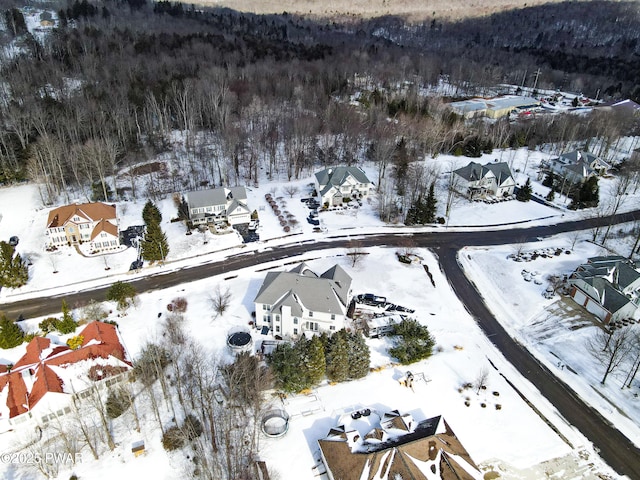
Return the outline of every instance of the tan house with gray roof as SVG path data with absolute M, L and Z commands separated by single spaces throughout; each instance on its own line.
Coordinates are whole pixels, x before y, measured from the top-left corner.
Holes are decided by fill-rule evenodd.
M 320 275 L 315 274 L 304 262 L 290 270 L 283 272 L 268 272 L 255 298 L 256 327 L 266 333 L 285 338 L 296 338 L 303 334 L 317 334 L 325 331 L 329 333 L 342 329 L 344 325 L 351 292 L 351 278 L 341 266 L 335 265 Z
M 49 212 L 45 234 L 47 248 L 84 243 L 89 243 L 92 250 L 97 251 L 116 249 L 120 244 L 119 239 L 118 222 L 115 205 L 110 205 L 100 202 L 68 205 L 56 208 Z

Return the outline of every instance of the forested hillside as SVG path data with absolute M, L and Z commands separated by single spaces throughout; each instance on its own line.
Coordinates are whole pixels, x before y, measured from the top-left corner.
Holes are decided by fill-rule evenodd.
M 537 6 L 454 23 L 436 21 L 412 25 L 396 17 L 315 21 L 287 14 L 260 16 L 224 9 L 200 10 L 185 4 L 139 0 L 76 2 L 64 4 L 36 4 L 55 15 L 55 26 L 45 32 L 27 32 L 22 4 L 3 6 L 0 156 L 0 182 L 31 180 L 44 182 L 43 203 L 70 196 L 97 199 L 136 195 L 134 180 L 126 189 L 114 181 L 152 172 L 157 176 L 155 195 L 216 184 L 251 184 L 258 181 L 259 171 L 295 179 L 322 165 L 355 163 L 364 158 L 378 163 L 380 174 L 398 194 L 411 196 L 428 187 L 429 173 L 410 165 L 411 160 L 457 149 L 470 156 L 500 146 L 520 146 L 597 136 L 611 142 L 631 124 L 606 114 L 535 119 L 525 123 L 462 121 L 445 108 L 452 95 L 432 87 L 445 84 L 459 98 L 490 91 L 500 83 L 533 85 L 531 74 L 539 68 L 538 88 L 563 88 L 607 98 L 639 98 L 639 23 L 636 2 L 577 2 Z M 187 154 L 175 155 L 170 169 L 140 167 L 161 152 L 174 153 L 175 132 L 180 130 Z

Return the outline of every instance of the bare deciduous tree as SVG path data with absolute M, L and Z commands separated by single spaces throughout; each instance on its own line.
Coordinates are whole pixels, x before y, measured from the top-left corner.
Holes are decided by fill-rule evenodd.
M 481 367 L 477 374 L 474 382 L 474 386 L 476 390 L 476 395 L 484 388 L 486 388 L 486 386 L 489 374 L 489 371 L 486 365 Z
M 283 191 L 291 198 L 299 192 L 299 188 L 297 186 L 293 185 L 287 185 L 283 187 Z
M 603 328 L 596 327 L 597 329 L 593 336 L 587 342 L 587 348 L 604 367 L 605 370 L 601 382 L 604 386 L 608 376 L 619 367 L 632 347 L 632 333 L 630 328 L 623 328 L 607 331 Z
M 212 296 L 210 298 L 211 305 L 213 309 L 216 314 L 215 317 L 223 315 L 228 309 L 232 296 L 230 289 L 227 287 L 223 288 L 219 285 L 217 285 Z

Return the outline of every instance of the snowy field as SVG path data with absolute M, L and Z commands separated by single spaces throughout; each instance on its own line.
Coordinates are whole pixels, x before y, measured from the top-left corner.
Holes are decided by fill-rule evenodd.
M 399 386 L 398 379 L 409 369 L 392 365 L 386 351 L 388 339 L 370 340 L 373 367 L 385 367 L 359 381 L 317 388 L 312 397 L 291 397 L 284 406 L 292 417 L 289 433 L 279 440 L 264 439 L 260 454 L 280 480 L 317 479 L 317 439 L 324 437 L 342 411 L 361 406 L 406 411 L 418 420 L 442 414 L 483 471 L 495 470 L 504 478 L 535 480 L 550 472 L 556 478 L 597 478 L 598 474 L 615 476 L 594 454 L 591 447 L 493 348 L 453 294 L 434 257 L 426 250 L 417 251 L 434 276 L 435 289 L 420 265 L 403 265 L 396 261 L 393 249 L 373 248 L 365 260 L 352 269 L 343 249 L 325 250 L 323 259 L 309 262 L 312 269 L 323 270 L 338 262 L 353 276 L 353 293 L 373 292 L 386 296 L 390 301 L 415 309 L 417 317 L 436 336 L 437 348 L 433 358 L 410 367 L 411 372 L 424 374 L 425 382 L 417 382 L 414 391 Z M 20 289 L 0 291 L 0 302 L 62 293 L 223 259 L 233 253 L 305 240 L 388 231 L 423 231 L 444 229 L 509 228 L 514 224 L 530 226 L 581 218 L 585 214 L 567 211 L 565 199 L 557 199 L 555 207 L 512 201 L 488 205 L 461 200 L 455 203 L 448 226 L 410 228 L 383 224 L 376 216 L 376 201 L 365 202 L 361 208 L 320 213 L 322 232 L 316 234 L 305 219 L 308 211 L 300 199 L 308 193 L 311 177 L 292 182 L 300 191 L 291 198 L 276 181 L 247 189 L 249 207 L 260 215 L 260 242 L 244 245 L 237 233 L 187 235 L 184 224 L 170 221 L 178 213 L 171 197 L 157 202 L 163 214 L 162 227 L 169 239 L 170 251 L 164 266 L 146 265 L 139 274 L 127 272 L 137 253 L 132 248 L 105 256 L 85 257 L 69 246 L 52 253 L 44 251 L 44 231 L 49 208 L 43 208 L 36 184 L 0 189 L 0 241 L 15 235 L 21 237 L 17 250 L 32 262 L 29 283 Z M 461 256 L 465 268 L 505 327 L 601 412 L 609 417 L 631 438 L 640 443 L 639 429 L 630 418 L 637 418 L 640 406 L 630 391 L 621 391 L 614 377 L 602 392 L 610 402 L 594 391 L 600 379 L 595 365 L 579 353 L 590 328 L 572 330 L 544 311 L 555 303 L 542 297 L 545 286 L 522 280 L 522 265 L 505 258 L 519 248 L 526 250 L 545 246 L 571 249 L 572 254 L 525 264 L 541 278 L 550 273 L 567 273 L 591 256 L 605 254 L 601 248 L 587 242 L 589 231 L 576 238 L 568 235 L 536 244 L 465 250 Z M 117 321 L 130 354 L 134 359 L 146 341 L 159 336 L 159 315 L 171 300 L 180 296 L 188 298 L 187 325 L 205 347 L 226 362 L 232 358 L 225 345 L 227 331 L 235 326 L 248 326 L 253 308 L 252 302 L 265 274 L 262 266 L 237 272 L 235 279 L 213 278 L 139 296 L 139 305 Z M 157 478 L 179 479 L 184 459 L 165 453 L 160 443 L 160 433 L 149 420 L 141 435 L 131 430 L 117 432 L 118 448 L 109 456 L 77 465 L 74 471 L 81 478 L 94 479 L 146 477 L 152 470 Z M 503 153 L 503 160 L 511 162 L 519 184 L 532 177 L 534 191 L 544 197 L 549 190 L 535 181 L 537 164 L 549 154 L 524 150 Z M 142 200 L 117 203 L 121 229 L 142 224 Z M 270 192 L 299 223 L 285 235 L 263 197 Z M 232 309 L 222 317 L 213 319 L 210 299 L 218 284 L 233 291 Z M 447 169 L 462 167 L 472 159 L 440 155 L 434 160 L 442 169 L 437 188 L 443 200 Z M 482 366 L 490 367 L 487 392 L 459 391 L 464 382 L 473 382 Z M 24 345 L 0 352 L 0 363 L 15 362 L 24 352 Z M 133 460 L 129 445 L 144 436 L 148 455 Z M 10 479 L 35 478 L 10 466 L 0 465 L 0 475 Z M 0 451 L 7 451 L 17 440 L 18 433 L 0 435 Z M 554 431 L 519 396 L 505 377 L 533 404 L 561 435 Z M 640 207 L 637 194 L 628 195 L 621 211 Z M 630 243 L 618 238 L 609 246 L 627 255 Z M 22 321 L 24 331 L 34 331 L 40 319 Z M 603 179 L 600 183 L 602 199 L 615 180 Z M 495 152 L 475 161 L 486 163 L 502 156 Z M 374 167 L 364 167 L 371 178 L 377 178 Z M 284 268 L 278 261 L 269 267 Z M 445 213 L 440 203 L 438 215 Z

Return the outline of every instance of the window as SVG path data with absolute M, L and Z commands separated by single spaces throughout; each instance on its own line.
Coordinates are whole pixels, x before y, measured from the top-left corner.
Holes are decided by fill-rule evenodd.
M 275 316 L 275 321 L 278 322 L 280 321 L 280 316 L 281 315 L 277 314 Z
M 280 328 L 281 327 L 277 326 L 275 328 L 276 333 L 279 333 L 280 332 Z
M 297 325 L 298 323 L 298 318 L 296 317 L 294 317 L 293 322 L 293 324 Z
M 335 320 L 335 314 L 331 314 L 331 320 Z
M 263 304 L 262 307 L 262 309 L 266 311 L 267 309 L 267 308 L 266 304 Z
M 298 334 L 298 329 L 296 328 L 293 329 L 293 334 L 296 335 Z
M 335 330 L 335 325 L 334 327 L 333 325 L 329 327 L 331 329 L 329 330 L 333 330 L 331 331 Z
M 313 311 L 309 311 L 309 317 L 313 317 Z

